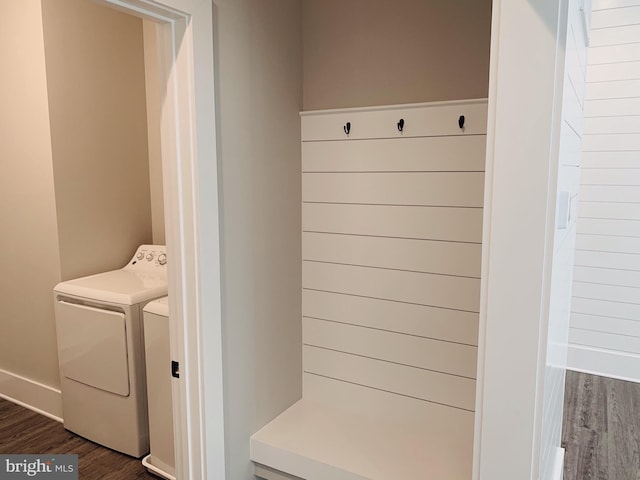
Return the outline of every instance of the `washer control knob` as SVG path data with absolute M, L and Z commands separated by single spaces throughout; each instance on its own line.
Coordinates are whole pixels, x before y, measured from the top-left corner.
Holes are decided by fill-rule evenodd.
M 146 257 L 147 261 L 152 261 L 154 257 L 154 254 L 153 253 L 149 253 Z
M 138 260 L 142 260 L 144 258 L 144 254 L 143 252 L 139 252 L 136 256 L 136 257 Z
M 158 263 L 161 265 L 165 265 L 167 262 L 167 258 L 165 253 L 162 253 L 158 255 Z

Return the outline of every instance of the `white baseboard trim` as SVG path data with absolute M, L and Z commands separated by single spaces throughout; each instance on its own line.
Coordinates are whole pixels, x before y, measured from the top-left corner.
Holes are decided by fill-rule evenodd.
M 630 353 L 608 350 L 592 347 L 569 344 L 568 348 L 567 369 L 595 375 L 608 377 L 633 382 L 640 383 L 640 355 Z
M 563 480 L 564 466 L 565 449 L 558 447 L 556 451 L 551 479 L 549 480 Z
M 63 422 L 62 413 L 62 406 L 61 391 L 30 379 L 0 369 L 0 397 L 36 412 L 61 423 Z

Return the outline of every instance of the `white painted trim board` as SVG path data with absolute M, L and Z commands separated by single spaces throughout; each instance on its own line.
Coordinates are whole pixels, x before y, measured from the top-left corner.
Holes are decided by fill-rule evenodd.
M 225 447 L 223 393 L 220 240 L 219 236 L 215 80 L 213 33 L 213 3 L 209 0 L 98 0 L 103 3 L 130 14 L 159 22 L 163 43 L 159 46 L 164 56 L 164 79 L 167 87 L 161 122 L 167 254 L 171 260 L 169 274 L 171 356 L 180 362 L 181 379 L 173 382 L 174 432 L 176 443 L 176 476 L 185 480 L 198 480 L 202 478 L 225 478 Z
M 552 475 L 550 480 L 563 480 L 564 466 L 565 448 L 558 448 L 557 447 L 553 465 Z
M 57 389 L 19 375 L 0 369 L 0 397 L 54 420 L 62 423 L 62 406 L 61 391 Z
M 581 346 L 573 344 L 569 344 L 567 368 L 570 370 L 632 382 L 640 383 L 640 355 L 629 353 L 596 348 L 597 347 Z

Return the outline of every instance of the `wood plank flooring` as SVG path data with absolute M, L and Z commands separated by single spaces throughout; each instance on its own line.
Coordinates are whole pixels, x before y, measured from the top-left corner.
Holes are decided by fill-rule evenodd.
M 566 450 L 564 480 L 640 480 L 640 384 L 580 373 L 568 371 L 566 379 L 562 443 Z
M 158 478 L 148 473 L 139 460 L 116 452 L 96 444 L 65 430 L 61 424 L 44 416 L 0 398 L 0 454 L 41 454 L 45 453 L 66 454 L 78 454 L 79 479 L 84 480 L 127 480 L 144 479 L 149 480 Z

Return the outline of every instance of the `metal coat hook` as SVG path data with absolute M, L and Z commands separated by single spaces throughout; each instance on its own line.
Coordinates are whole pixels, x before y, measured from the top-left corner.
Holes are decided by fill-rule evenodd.
M 459 116 L 458 123 L 460 129 L 463 129 L 465 124 L 465 117 L 466 116 L 463 115 Z
M 404 126 L 405 122 L 404 119 L 401 118 L 398 122 L 397 125 L 398 131 L 402 133 L 403 131 Z
M 350 132 L 351 128 L 351 123 L 349 122 L 347 122 L 344 126 L 343 128 L 346 135 L 347 133 L 347 136 Z

